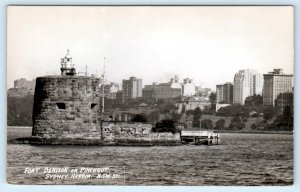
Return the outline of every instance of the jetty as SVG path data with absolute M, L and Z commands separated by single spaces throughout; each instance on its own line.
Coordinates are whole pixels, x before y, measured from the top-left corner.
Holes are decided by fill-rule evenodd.
M 209 131 L 191 130 L 182 130 L 181 133 L 180 138 L 181 136 L 181 142 L 185 144 L 205 145 L 216 145 L 220 144 L 220 137 L 218 133 L 214 133 L 213 131 Z

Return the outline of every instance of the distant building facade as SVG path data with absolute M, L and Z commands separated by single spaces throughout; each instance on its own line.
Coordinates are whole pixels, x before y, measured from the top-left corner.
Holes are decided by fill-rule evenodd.
M 192 79 L 187 78 L 183 80 L 182 89 L 182 95 L 185 96 L 191 96 L 195 95 L 196 91 L 195 86 Z
M 224 93 L 223 89 L 223 85 L 222 84 L 220 85 L 216 85 L 216 102 L 218 103 L 222 102 L 224 97 L 223 96 L 223 91 Z
M 14 81 L 14 88 L 24 88 L 31 91 L 34 91 L 35 85 L 35 79 L 31 81 L 26 80 L 25 78 L 20 78 L 22 79 L 18 79 Z
M 275 106 L 275 102 L 277 98 L 280 94 L 291 93 L 292 93 L 293 85 L 293 75 L 289 74 L 284 74 L 282 69 L 274 69 L 273 71 L 263 75 L 264 79 L 263 92 L 263 104 L 267 106 Z M 286 96 L 282 95 L 281 95 L 279 100 L 283 100 L 281 99 Z
M 141 97 L 142 97 L 142 79 L 139 79 L 135 77 L 130 77 L 130 79 L 128 80 L 123 80 L 122 83 L 122 99 L 124 103 L 127 100 L 136 98 Z
M 25 78 L 21 78 L 14 81 L 14 87 L 9 89 L 8 90 L 7 95 L 11 97 L 23 97 L 28 95 L 32 95 L 34 94 L 35 84 L 35 79 L 34 79 L 31 81 L 26 80 Z
M 191 110 L 195 110 L 198 106 L 201 110 L 204 110 L 210 107 L 211 105 L 211 104 L 210 100 L 206 97 L 204 97 L 192 96 L 191 98 L 187 98 L 184 102 L 185 111 Z
M 175 75 L 173 79 L 172 77 L 169 83 L 171 84 L 171 88 L 176 89 L 180 89 L 182 93 L 182 85 L 181 85 L 179 77 L 176 75 Z
M 222 103 L 231 104 L 233 103 L 233 84 L 228 82 L 227 83 L 219 85 L 216 86 L 216 101 L 217 103 L 221 103 L 222 101 Z
M 143 98 L 156 99 L 164 99 L 173 98 L 181 96 L 181 88 L 176 88 L 178 87 L 173 88 L 173 83 L 169 82 L 171 83 L 165 83 L 149 85 L 145 85 L 144 89 L 143 90 Z
M 202 88 L 201 86 L 197 86 L 195 87 L 196 91 L 196 94 L 203 97 L 209 97 L 212 91 L 210 88 Z
M 287 105 L 288 106 L 292 107 L 293 105 L 293 93 L 289 92 L 284 92 L 286 93 L 279 93 L 279 95 L 278 95 L 276 100 L 275 101 L 275 105 L 282 113 L 284 109 Z
M 259 95 L 263 94 L 262 93 L 262 75 L 253 70 L 245 69 L 247 70 L 241 70 L 237 73 L 236 73 L 234 77 L 233 90 L 233 103 L 236 104 L 244 104 L 245 100 L 248 96 Z
M 102 86 L 104 86 L 104 96 L 109 99 L 116 99 L 117 97 L 117 93 L 120 89 L 120 88 L 119 84 L 112 82 L 111 83 L 103 85 L 101 85 L 101 89 L 102 91 Z

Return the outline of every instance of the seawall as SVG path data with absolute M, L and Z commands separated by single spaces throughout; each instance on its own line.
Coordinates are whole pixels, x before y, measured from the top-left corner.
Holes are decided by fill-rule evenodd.
M 110 145 L 122 145 L 126 146 L 130 145 L 137 146 L 168 145 L 181 145 L 180 134 L 178 133 L 163 133 L 151 132 L 152 126 L 151 124 L 140 123 L 120 122 L 113 122 L 105 121 L 101 123 L 102 127 L 102 136 L 103 144 Z

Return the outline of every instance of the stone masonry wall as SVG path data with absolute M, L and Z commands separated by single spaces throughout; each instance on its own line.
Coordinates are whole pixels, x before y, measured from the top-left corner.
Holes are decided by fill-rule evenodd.
M 99 79 L 90 77 L 70 76 L 46 76 L 44 77 L 40 77 L 36 79 L 33 113 L 33 127 L 32 136 L 47 139 L 55 138 L 56 139 L 101 139 L 100 115 L 99 100 L 100 102 L 99 87 Z
M 131 141 L 136 140 L 134 141 L 153 142 L 151 143 L 160 142 L 180 142 L 180 134 L 178 133 L 174 134 L 170 133 L 157 133 L 151 132 L 152 126 L 151 124 L 139 123 L 135 123 L 121 122 L 117 121 L 115 122 L 109 121 L 106 121 L 102 122 L 102 136 L 103 142 L 109 143 L 112 142 L 117 142 L 121 140 L 127 141 Z

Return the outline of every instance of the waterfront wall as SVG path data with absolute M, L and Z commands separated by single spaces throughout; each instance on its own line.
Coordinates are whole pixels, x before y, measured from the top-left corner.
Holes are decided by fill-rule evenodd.
M 102 121 L 102 139 L 104 143 L 113 143 L 121 145 L 175 145 L 180 144 L 180 134 L 178 133 L 172 134 L 174 133 L 163 133 L 151 132 L 152 126 L 151 124 L 139 123 L 120 122 Z
M 36 78 L 36 83 L 34 99 L 33 116 L 33 125 L 32 136 L 47 139 L 52 139 L 57 140 L 61 139 L 66 141 L 70 139 L 101 139 L 100 115 L 99 100 L 100 102 L 99 87 L 99 79 L 90 77 L 76 76 L 47 76 L 43 77 Z

